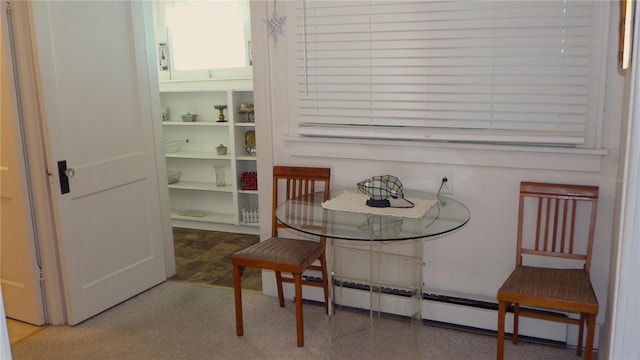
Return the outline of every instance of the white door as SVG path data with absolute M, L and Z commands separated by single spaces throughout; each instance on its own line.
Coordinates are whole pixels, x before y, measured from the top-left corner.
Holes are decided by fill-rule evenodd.
M 151 73 L 146 51 L 145 32 L 149 27 L 143 17 L 143 1 L 34 1 L 32 5 L 43 102 L 52 162 L 59 167 L 52 170 L 52 187 L 55 191 L 54 210 L 57 217 L 68 320 L 69 324 L 76 324 L 165 280 L 159 186 L 152 122 L 160 109 L 152 111 L 153 95 L 149 85 Z M 61 165 L 66 160 L 67 178 Z M 64 188 L 68 180 L 68 193 Z
M 0 51 L 1 112 L 0 117 L 0 279 L 5 305 L 6 316 L 18 320 L 40 326 L 44 323 L 44 311 L 39 266 L 37 259 L 35 242 L 27 191 L 24 186 L 26 177 L 23 159 L 22 144 L 20 133 L 14 124 L 15 114 L 14 98 L 12 91 L 13 85 L 11 52 L 8 45 L 6 24 L 4 20 L 0 33 L 2 40 Z M 3 16 L 6 14 L 3 3 Z

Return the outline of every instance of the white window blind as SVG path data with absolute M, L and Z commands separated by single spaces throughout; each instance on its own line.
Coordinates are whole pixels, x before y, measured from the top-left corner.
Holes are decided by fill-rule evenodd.
M 305 0 L 299 3 L 297 10 L 297 55 L 298 135 L 360 138 L 525 143 L 571 145 L 584 144 L 586 134 L 596 121 L 599 85 L 596 74 L 600 72 L 602 34 L 606 21 L 602 21 L 601 4 L 596 1 L 322 1 Z

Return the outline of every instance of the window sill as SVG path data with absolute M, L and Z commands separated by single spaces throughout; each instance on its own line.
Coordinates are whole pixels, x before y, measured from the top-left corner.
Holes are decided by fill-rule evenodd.
M 159 82 L 159 86 L 160 92 L 183 92 L 206 91 L 246 90 L 252 90 L 253 86 L 253 83 L 251 78 L 247 79 L 235 79 L 213 80 L 172 80 Z
M 398 162 L 482 166 L 531 169 L 594 172 L 601 172 L 601 158 L 608 155 L 608 150 L 602 148 L 596 149 L 586 148 L 504 145 L 490 144 L 467 144 L 444 142 L 382 141 L 355 139 L 334 139 L 315 137 L 287 136 L 284 140 L 292 156 L 330 158 L 361 160 L 377 160 Z

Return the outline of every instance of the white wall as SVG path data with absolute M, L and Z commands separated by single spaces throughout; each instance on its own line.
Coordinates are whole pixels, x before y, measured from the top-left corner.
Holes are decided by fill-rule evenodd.
M 287 16 L 283 33 L 270 37 L 265 48 L 254 49 L 254 78 L 256 94 L 259 172 L 268 175 L 273 164 L 327 166 L 332 168 L 332 188 L 354 187 L 358 181 L 373 175 L 392 174 L 400 178 L 407 188 L 436 191 L 440 174 L 453 174 L 453 197 L 467 205 L 471 212 L 471 220 L 461 231 L 441 239 L 424 243 L 424 256 L 426 263 L 424 277 L 428 287 L 495 298 L 496 291 L 513 268 L 515 260 L 515 238 L 519 182 L 524 180 L 595 185 L 600 186 L 600 198 L 591 272 L 592 280 L 601 308 L 597 324 L 603 324 L 606 306 L 616 184 L 622 113 L 623 79 L 616 69 L 618 3 L 613 2 L 608 61 L 602 148 L 591 152 L 556 154 L 537 149 L 535 153 L 520 152 L 521 148 L 513 148 L 503 151 L 496 147 L 471 146 L 460 149 L 447 144 L 419 144 L 398 142 L 391 148 L 360 141 L 347 145 L 340 143 L 331 144 L 309 141 L 300 142 L 290 136 L 291 122 L 287 93 L 289 68 L 294 65 L 287 48 L 293 29 L 288 20 L 294 16 L 281 1 L 276 4 L 279 16 Z M 252 27 L 254 44 L 267 39 L 265 19 L 273 15 L 273 2 L 252 4 Z M 260 204 L 269 204 L 271 200 L 267 192 L 261 192 Z M 268 206 L 261 206 L 261 219 L 269 219 Z M 269 236 L 269 223 L 262 223 L 261 236 Z M 270 180 L 262 176 L 259 187 L 266 189 Z M 369 160 L 360 158 L 352 153 L 367 155 Z M 266 289 L 268 293 L 269 278 L 265 278 Z M 261 88 L 269 94 L 258 94 Z M 495 320 L 487 328 L 495 327 Z

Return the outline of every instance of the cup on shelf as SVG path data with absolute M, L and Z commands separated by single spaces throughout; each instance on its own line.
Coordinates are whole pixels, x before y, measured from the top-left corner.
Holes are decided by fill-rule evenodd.
M 227 153 L 227 147 L 222 144 L 220 144 L 217 148 L 216 146 L 216 151 L 218 155 L 226 155 Z
M 225 166 L 214 166 L 216 178 L 216 186 L 221 187 L 225 186 L 226 184 Z
M 161 106 L 162 117 L 162 121 L 165 122 L 165 121 L 169 121 L 169 111 L 168 107 L 163 105 L 164 106 Z

